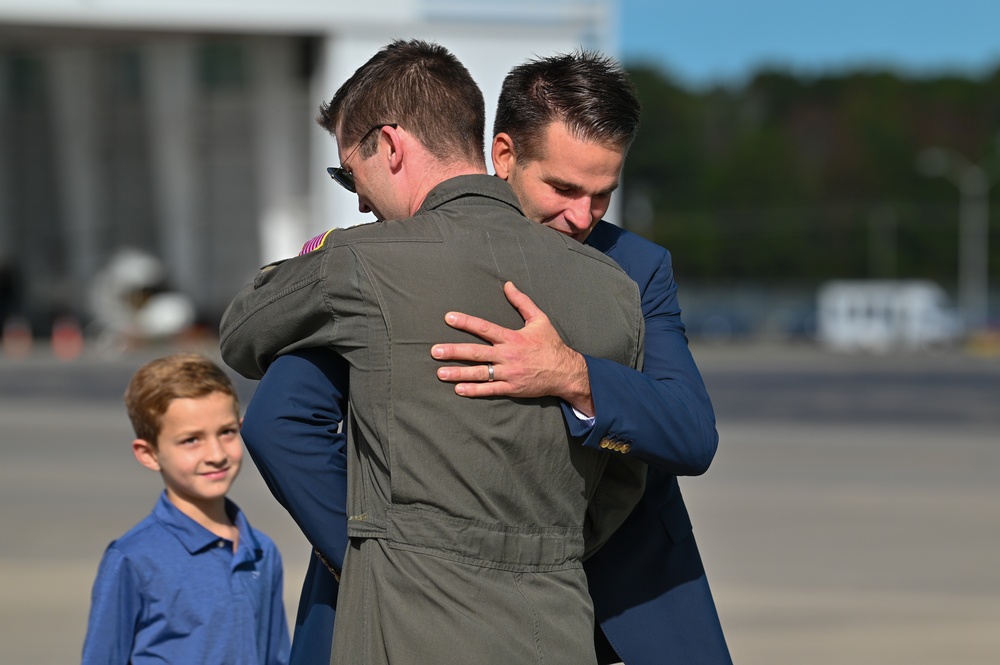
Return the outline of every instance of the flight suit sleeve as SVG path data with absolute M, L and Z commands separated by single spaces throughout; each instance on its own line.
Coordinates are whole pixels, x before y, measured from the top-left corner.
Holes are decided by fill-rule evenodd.
M 243 288 L 226 310 L 220 326 L 220 344 L 223 360 L 232 368 L 247 378 L 260 379 L 273 360 L 279 355 L 296 349 L 337 346 L 338 305 L 343 305 L 344 294 L 350 292 L 349 276 L 352 254 L 347 248 L 339 247 L 314 252 L 265 266 L 250 284 Z

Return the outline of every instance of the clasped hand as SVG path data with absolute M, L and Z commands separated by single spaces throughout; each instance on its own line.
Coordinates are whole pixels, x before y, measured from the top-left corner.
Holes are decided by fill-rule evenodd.
M 447 312 L 445 322 L 451 327 L 477 336 L 489 343 L 438 344 L 432 347 L 432 356 L 437 360 L 481 363 L 477 365 L 439 367 L 437 377 L 443 381 L 455 383 L 455 393 L 467 397 L 506 396 L 526 398 L 548 396 L 559 397 L 585 415 L 592 416 L 594 410 L 586 363 L 584 357 L 566 345 L 544 312 L 526 295 L 517 289 L 512 282 L 505 282 L 504 294 L 526 323 L 518 330 L 508 329 L 481 318 L 458 312 Z M 490 380 L 489 364 L 493 364 L 493 381 Z

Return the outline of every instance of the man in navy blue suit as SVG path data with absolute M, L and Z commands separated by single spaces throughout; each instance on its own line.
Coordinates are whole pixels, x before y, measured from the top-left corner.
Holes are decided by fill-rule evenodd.
M 608 254 L 639 286 L 646 326 L 646 349 L 642 373 L 607 360 L 580 355 L 565 345 L 542 311 L 512 285 L 506 287 L 508 297 L 525 319 L 525 327 L 514 331 L 455 311 L 447 316 L 448 325 L 476 334 L 490 344 L 436 345 L 431 354 L 444 362 L 437 378 L 455 383 L 456 393 L 472 398 L 500 395 L 518 397 L 561 396 L 567 421 L 583 444 L 641 460 L 650 465 L 644 497 L 624 524 L 585 565 L 596 617 L 595 642 L 600 663 L 732 663 L 676 477 L 705 473 L 718 444 L 713 408 L 688 346 L 680 314 L 669 253 L 661 247 L 601 220 L 619 183 L 621 164 L 636 130 L 639 106 L 627 74 L 609 58 L 583 53 L 531 61 L 513 69 L 503 83 L 495 125 L 492 155 L 496 174 L 511 184 L 527 216 Z M 291 662 L 321 662 L 328 656 L 336 603 L 336 578 L 346 545 L 344 434 L 337 433 L 347 389 L 344 362 L 325 350 L 312 350 L 281 357 L 269 368 L 247 410 L 242 436 L 272 491 L 293 516 L 318 552 L 310 565 L 297 617 Z M 592 138 L 609 123 L 627 127 L 625 139 L 610 144 Z M 620 160 L 599 159 L 610 151 L 619 152 Z

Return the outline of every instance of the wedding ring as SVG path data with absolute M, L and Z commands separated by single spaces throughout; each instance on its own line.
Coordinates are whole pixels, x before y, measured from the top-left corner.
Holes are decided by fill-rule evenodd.
M 495 377 L 494 376 L 494 366 L 491 362 L 487 364 L 488 374 L 488 382 L 493 382 Z

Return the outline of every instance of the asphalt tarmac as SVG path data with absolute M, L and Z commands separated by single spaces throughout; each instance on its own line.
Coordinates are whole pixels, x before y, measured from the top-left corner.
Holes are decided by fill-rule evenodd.
M 988 664 L 1000 660 L 1000 359 L 953 353 L 870 356 L 831 355 L 809 347 L 694 347 L 716 406 L 722 445 L 708 474 L 681 481 L 735 663 L 743 665 Z M 135 463 L 128 447 L 132 437 L 120 396 L 133 369 L 165 348 L 117 358 L 103 357 L 88 349 L 79 360 L 62 363 L 43 350 L 24 360 L 0 359 L 0 652 L 3 665 L 62 665 L 79 660 L 95 570 L 105 546 L 148 513 L 162 488 L 158 477 Z M 285 559 L 287 610 L 292 615 L 310 549 L 248 461 L 232 493 L 253 524 L 274 537 Z M 252 382 L 238 382 L 245 402 L 253 392 Z

